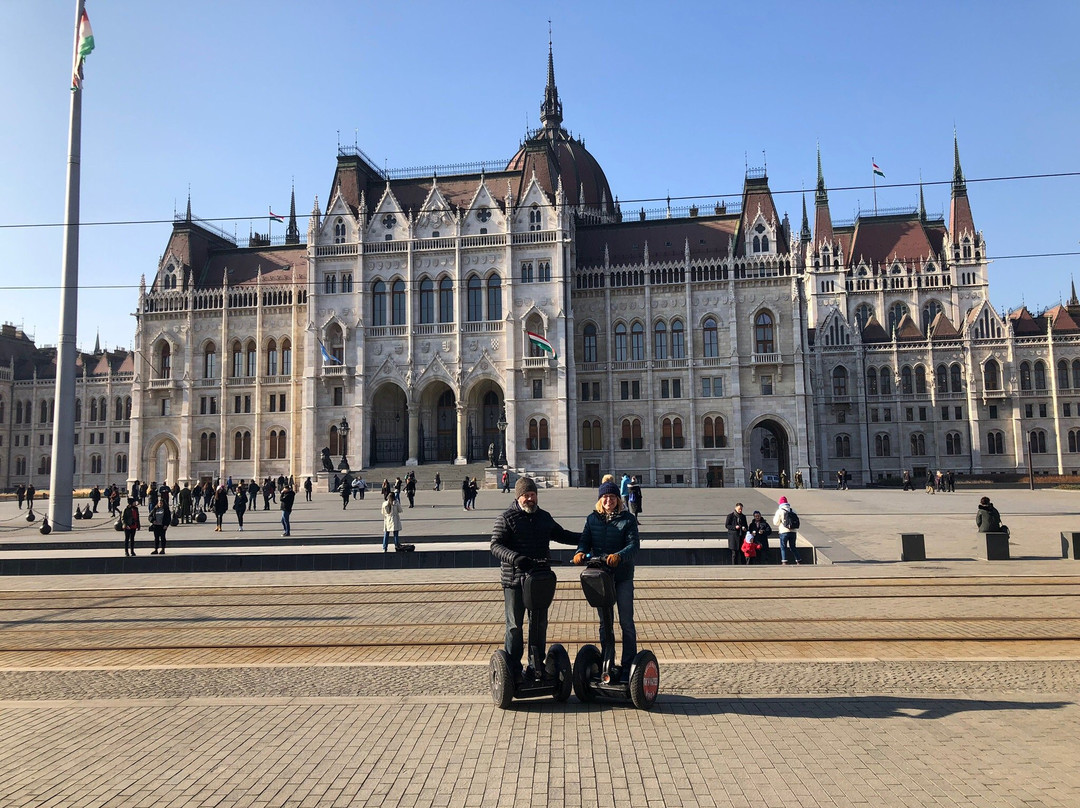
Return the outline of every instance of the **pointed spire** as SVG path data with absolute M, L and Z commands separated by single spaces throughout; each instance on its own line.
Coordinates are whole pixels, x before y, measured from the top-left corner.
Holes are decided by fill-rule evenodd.
M 185 221 L 190 223 L 192 221 L 191 204 L 191 196 L 190 187 L 189 185 L 187 200 L 185 217 Z
M 811 233 L 809 225 L 807 210 L 805 192 L 802 197 L 802 221 L 800 233 L 800 242 L 804 244 L 811 242 Z
M 963 174 L 960 161 L 958 145 L 958 137 L 954 129 L 954 165 L 953 188 L 953 193 L 966 192 L 966 183 Z
M 547 79 L 544 101 L 541 106 L 541 122 L 544 128 L 550 130 L 556 130 L 560 128 L 563 120 L 562 105 L 559 99 L 555 81 L 553 59 L 553 49 L 549 30 L 549 49 Z
M 1078 299 L 1075 285 L 1075 281 L 1073 278 L 1071 281 L 1071 296 L 1068 305 L 1072 306 L 1076 306 L 1080 305 L 1080 299 Z
M 299 231 L 296 218 L 295 193 L 295 186 L 293 186 L 291 191 L 290 200 L 290 212 L 285 240 L 285 244 L 295 244 L 299 243 Z
M 815 197 L 816 204 L 828 204 L 828 199 L 827 192 L 823 175 L 820 146 L 820 144 L 817 149 L 817 181 Z
M 94 349 L 93 353 L 98 356 L 101 352 L 100 335 L 100 331 L 98 330 L 96 337 Z M 1074 291 L 1074 297 L 1075 295 L 1075 289 Z
M 925 223 L 927 220 L 927 215 L 925 205 L 923 183 L 920 171 L 919 196 L 919 218 L 920 222 Z
M 965 181 L 960 162 L 957 136 L 954 129 L 954 171 L 950 207 L 950 230 L 953 244 L 959 244 L 963 237 L 972 238 L 976 233 Z

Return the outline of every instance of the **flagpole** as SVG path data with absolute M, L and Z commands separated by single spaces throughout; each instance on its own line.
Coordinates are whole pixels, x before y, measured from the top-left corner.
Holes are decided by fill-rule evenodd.
M 268 229 L 267 238 L 268 244 L 272 244 L 272 223 L 273 219 L 272 210 L 269 206 L 268 209 Z
M 876 178 L 877 174 L 874 170 L 876 163 L 872 156 L 872 179 L 873 187 L 874 209 L 875 217 L 877 214 L 876 185 Z
M 71 92 L 68 163 L 62 275 L 60 293 L 60 326 L 57 353 L 55 400 L 49 500 L 49 518 L 54 531 L 67 532 L 72 528 L 73 485 L 74 477 L 74 435 L 76 340 L 78 309 L 78 270 L 79 250 L 82 81 Z M 73 73 L 80 71 L 79 56 L 80 25 L 84 9 L 84 0 L 76 0 Z

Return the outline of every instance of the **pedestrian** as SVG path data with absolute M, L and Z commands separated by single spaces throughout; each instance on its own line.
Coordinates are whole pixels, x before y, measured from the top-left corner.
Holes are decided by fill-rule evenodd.
M 947 492 L 951 493 L 955 492 L 955 472 L 951 470 L 946 473 L 946 486 Z
M 628 474 L 624 473 L 620 481 L 619 488 L 620 495 L 624 508 L 628 508 L 628 502 L 630 479 Z
M 356 483 L 356 488 L 358 492 L 360 501 L 362 501 L 365 499 L 366 489 L 366 483 L 363 478 L 362 475 L 358 475 Z
M 254 510 L 257 509 L 257 499 L 261 489 L 257 480 L 253 477 L 249 483 L 247 488 L 248 494 L 248 509 Z
M 381 492 L 383 500 L 385 501 L 391 492 L 391 485 L 388 478 L 384 478 L 383 482 L 381 486 Z
M 779 476 L 779 484 L 781 488 L 786 489 L 788 486 L 788 477 L 786 469 L 781 469 Z
M 759 564 L 764 564 L 768 563 L 769 555 L 769 546 L 768 537 L 771 535 L 772 529 L 768 522 L 764 519 L 760 511 L 755 510 L 748 526 L 748 536 L 757 545 L 756 552 L 756 559 Z
M 522 586 L 526 575 L 537 562 L 549 560 L 551 540 L 573 546 L 579 545 L 579 536 L 561 527 L 547 511 L 539 508 L 537 485 L 530 477 L 518 478 L 514 491 L 515 501 L 495 520 L 490 543 L 491 554 L 500 561 L 500 583 L 503 591 L 505 624 L 504 644 L 516 682 L 525 676 L 531 679 L 544 676 L 547 618 L 533 620 L 529 638 L 528 669 L 522 672 L 521 661 L 524 648 L 523 626 L 525 606 Z M 466 478 L 463 488 L 470 481 Z
M 92 513 L 98 513 L 98 505 L 102 497 L 102 494 L 99 487 L 96 484 L 90 493 L 90 498 L 93 504 Z
M 340 489 L 340 494 L 343 504 L 343 510 L 346 510 L 352 493 L 352 480 L 351 475 L 347 472 L 344 477 Z
M 111 488 L 108 499 L 110 516 L 118 516 L 120 512 L 120 493 L 117 485 L 114 484 Z
M 847 484 L 846 480 L 847 476 L 846 468 L 841 468 L 837 473 L 837 490 L 847 490 Z
M 291 534 L 291 513 L 295 498 L 295 493 L 291 485 L 285 483 L 280 499 L 281 519 L 281 523 L 283 527 L 283 537 L 289 537 Z
M 165 554 L 166 533 L 171 521 L 171 513 L 167 502 L 160 498 L 149 513 L 149 519 L 154 540 L 154 549 L 151 554 Z
M 26 495 L 27 509 L 32 511 L 36 493 L 36 489 L 32 483 L 27 485 L 25 495 Z
M 310 502 L 312 501 L 312 495 L 313 485 L 310 477 L 307 477 L 304 483 L 305 501 Z
M 120 519 L 121 525 L 123 529 L 125 540 L 125 556 L 135 556 L 135 535 L 140 528 L 139 512 L 136 497 L 129 497 L 127 506 L 121 514 Z
M 638 521 L 640 526 L 640 514 L 643 509 L 642 504 L 641 479 L 640 475 L 633 476 L 628 490 L 629 506 L 630 511 Z
M 232 508 L 236 514 L 238 525 L 238 531 L 243 532 L 244 528 L 243 524 L 244 520 L 244 515 L 247 509 L 248 497 L 246 488 L 241 480 L 241 486 L 237 489 Z
M 385 499 L 380 509 L 384 520 L 384 532 L 382 546 L 383 551 L 387 552 L 389 540 L 392 533 L 395 550 L 400 549 L 399 536 L 401 528 L 401 505 L 397 496 L 393 492 Z
M 192 506 L 193 498 L 189 483 L 185 482 L 184 486 L 179 492 L 177 496 L 180 520 L 186 524 L 190 524 L 192 520 Z
M 801 563 L 799 559 L 796 547 L 796 531 L 800 524 L 800 520 L 788 501 L 787 496 L 780 496 L 777 510 L 772 521 L 773 525 L 777 527 L 780 544 L 781 564 L 786 565 L 793 563 L 797 565 Z
M 436 472 L 434 479 L 434 489 L 436 492 L 441 491 L 442 487 L 442 483 L 440 473 Z
M 469 510 L 476 510 L 476 499 L 478 494 L 479 486 L 477 477 L 472 477 L 470 484 L 470 491 Z
M 632 663 L 637 653 L 636 630 L 633 614 L 634 588 L 634 558 L 640 546 L 637 521 L 633 515 L 623 508 L 620 488 L 612 482 L 602 483 L 598 490 L 599 498 L 593 510 L 588 514 L 573 560 L 574 564 L 581 565 L 591 558 L 603 559 L 608 567 L 613 570 L 617 607 L 622 639 L 620 668 L 612 672 L 614 681 L 627 681 Z M 601 644 L 615 639 L 605 637 L 604 622 L 601 617 Z
M 230 474 L 227 479 L 226 488 L 227 492 L 232 495 L 235 487 L 234 486 L 233 480 Z
M 399 501 L 401 497 L 403 487 L 403 483 L 402 478 L 399 476 L 395 478 L 395 482 L 393 488 L 393 492 Z
M 925 487 L 926 493 L 931 494 L 935 494 L 935 482 L 933 472 L 928 471 L 927 474 Z
M 18 502 L 18 506 L 21 511 L 26 497 L 26 486 L 22 484 L 17 485 L 16 493 Z
M 913 487 L 910 472 L 905 469 L 902 473 L 902 490 L 905 491 L 913 490 Z
M 743 511 L 743 506 L 742 502 L 737 502 L 732 512 L 728 514 L 725 525 L 728 532 L 728 547 L 730 555 L 730 564 L 735 565 L 743 558 L 742 547 L 748 529 L 746 517 Z
M 409 503 L 408 507 L 413 509 L 416 491 L 416 480 L 415 475 L 410 472 L 407 476 L 407 480 L 405 484 L 405 492 Z
M 465 476 L 462 486 L 463 509 L 466 511 L 470 510 L 470 502 L 472 497 L 471 486 L 471 481 L 469 477 Z
M 982 496 L 977 509 L 975 522 L 979 533 L 1004 532 L 1009 532 L 1002 524 L 999 512 L 987 496 Z
M 945 480 L 944 473 L 939 469 L 936 473 L 935 478 L 937 491 L 941 492 L 945 492 Z
M 796 470 L 793 480 L 794 480 L 794 486 L 796 490 L 803 488 L 803 476 L 801 470 Z
M 216 519 L 216 523 L 215 532 L 222 532 L 223 518 L 229 507 L 228 495 L 224 484 L 220 484 L 214 494 L 212 506 Z
M 502 493 L 510 493 L 510 477 L 508 469 L 504 469 L 502 473 L 501 477 Z

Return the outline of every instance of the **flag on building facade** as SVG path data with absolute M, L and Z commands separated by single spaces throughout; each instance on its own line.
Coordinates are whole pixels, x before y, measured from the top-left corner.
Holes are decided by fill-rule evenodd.
M 884 172 L 882 171 L 876 163 L 872 163 L 872 166 L 874 175 L 884 178 L 885 176 Z
M 526 332 L 531 343 L 538 348 L 544 351 L 551 353 L 553 359 L 557 359 L 557 355 L 552 344 L 547 339 L 542 336 L 532 332 Z
M 333 364 L 342 364 L 341 360 L 331 355 L 327 350 L 324 344 L 319 339 L 320 350 L 324 363 Z
M 94 50 L 95 42 L 93 33 L 87 13 L 84 7 L 79 21 L 78 30 L 78 39 L 76 51 L 71 90 L 74 91 L 81 88 L 82 78 L 82 69 L 84 58 Z

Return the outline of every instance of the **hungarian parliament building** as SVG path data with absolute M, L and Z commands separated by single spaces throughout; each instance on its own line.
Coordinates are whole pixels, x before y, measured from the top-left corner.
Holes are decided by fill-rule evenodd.
M 744 486 L 756 470 L 817 486 L 832 483 L 843 468 L 853 485 L 896 482 L 905 470 L 918 479 L 937 470 L 980 476 L 1025 473 L 1076 474 L 1080 461 L 1080 300 L 1041 312 L 996 312 L 989 300 L 987 246 L 975 223 L 956 141 L 948 220 L 927 216 L 921 190 L 919 208 L 860 215 L 852 222 L 833 221 L 820 153 L 811 213 L 803 198 L 800 227 L 778 212 L 765 170 L 747 169 L 741 200 L 678 209 L 623 211 L 595 157 L 565 127 L 550 51 L 540 122 L 508 162 L 411 171 L 381 170 L 357 148 L 340 148 L 327 198 L 298 219 L 294 200 L 282 239 L 253 233 L 245 245 L 187 211 L 177 216 L 160 261 L 138 289 L 134 351 L 81 353 L 77 366 L 76 488 L 142 479 L 173 482 L 314 475 L 328 463 L 361 468 L 498 460 L 556 486 L 596 485 L 605 472 L 635 474 L 652 486 Z M 0 335 L 0 486 L 49 485 L 57 353 L 7 324 Z

